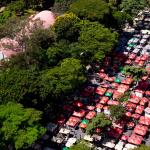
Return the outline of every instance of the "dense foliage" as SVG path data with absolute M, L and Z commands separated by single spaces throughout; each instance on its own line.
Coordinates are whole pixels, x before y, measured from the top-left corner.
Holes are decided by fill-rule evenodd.
M 137 14 L 138 12 L 139 11 L 143 9 L 147 6 L 147 1 L 145 0 L 123 0 L 120 6 L 124 12 L 125 12 L 133 16 Z
M 145 145 L 140 145 L 142 146 L 132 149 L 135 150 L 149 150 L 150 148 L 150 147 Z
M 115 120 L 121 119 L 124 115 L 125 111 L 125 108 L 121 105 L 114 105 L 110 107 L 110 111 L 111 117 Z
M 91 150 L 93 149 L 87 146 L 89 144 L 84 141 L 79 141 L 79 142 L 71 147 L 70 146 L 70 150 Z
M 23 105 L 10 102 L 5 105 L 0 105 L 0 123 L 1 121 L 0 128 L 0 144 L 4 144 L 3 146 L 7 147 L 7 146 L 11 145 L 11 146 L 16 148 L 17 149 L 23 149 L 29 146 L 35 142 L 40 136 L 44 134 L 45 130 L 39 123 L 39 121 L 41 118 L 42 112 L 36 110 L 32 108 L 23 108 Z
M 86 131 L 87 134 L 91 134 L 95 132 L 96 128 L 103 128 L 111 125 L 111 121 L 102 113 L 99 114 L 94 118 L 92 120 L 87 126 Z
M 146 74 L 147 71 L 143 68 L 138 67 L 134 66 L 125 66 L 124 69 L 126 75 L 132 75 L 136 81 L 138 79 L 141 77 Z

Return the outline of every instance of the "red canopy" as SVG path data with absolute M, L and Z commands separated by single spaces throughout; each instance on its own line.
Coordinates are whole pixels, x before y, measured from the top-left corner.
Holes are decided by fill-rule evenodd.
M 139 104 L 144 106 L 148 101 L 149 100 L 145 97 L 143 97 L 140 102 L 141 103 Z
M 138 105 L 136 108 L 135 113 L 142 114 L 144 109 L 144 106 Z
M 147 55 L 142 55 L 141 60 L 145 61 L 146 60 L 147 60 L 149 56 Z
M 109 99 L 108 97 L 104 96 L 103 96 L 100 101 L 99 103 L 104 104 L 106 104 Z
M 119 85 L 119 84 L 114 82 L 110 85 L 114 88 L 117 89 Z
M 66 125 L 73 127 L 74 127 L 79 123 L 80 119 L 76 117 L 71 116 L 67 122 L 66 121 Z
M 91 111 L 95 109 L 95 106 L 88 105 L 90 106 L 86 106 L 87 109 Z
M 142 143 L 143 137 L 135 134 L 133 134 L 129 137 L 128 142 L 136 145 L 140 145 Z
M 126 141 L 127 141 L 129 137 L 126 135 L 122 135 L 121 138 L 121 140 Z
M 132 112 L 135 110 L 136 106 L 136 104 L 131 103 L 127 103 L 125 106 L 126 110 Z
M 83 104 L 79 101 L 78 100 L 74 102 L 73 105 L 79 107 L 83 107 Z
M 105 77 L 104 79 L 110 82 L 113 82 L 114 81 L 114 77 L 110 77 L 106 76 Z
M 103 79 L 105 78 L 106 74 L 104 73 L 98 73 L 99 77 Z
M 136 55 L 137 54 L 131 53 L 133 54 L 130 54 L 128 58 L 131 59 L 135 59 Z
M 97 86 L 96 93 L 100 95 L 104 95 L 105 91 L 106 93 L 106 88 L 98 87 Z
M 133 81 L 133 79 L 131 78 L 127 78 L 121 81 L 123 82 L 120 83 L 130 85 Z
M 134 129 L 134 133 L 144 136 L 145 136 L 148 130 L 148 127 L 146 126 L 140 125 L 142 124 L 137 124 Z
M 90 111 L 86 116 L 85 118 L 90 120 L 91 119 L 94 117 L 95 117 L 96 113 L 95 111 Z
M 149 126 L 150 124 L 150 118 L 149 118 L 145 116 L 141 116 L 139 120 L 139 124 L 140 122 L 141 124 Z
M 150 91 L 147 91 L 144 93 L 148 96 L 150 96 Z
M 143 61 L 139 61 L 138 65 L 142 67 L 142 65 L 143 67 L 145 62 Z
M 128 122 L 127 125 L 128 128 L 133 128 L 135 125 L 135 123 L 133 122 Z
M 105 106 L 104 105 L 103 110 L 108 110 L 109 108 L 109 106 Z
M 85 110 L 81 109 L 79 111 L 75 111 L 73 112 L 73 116 L 80 117 L 80 118 L 84 116 L 85 114 Z
M 113 99 L 116 99 L 120 98 L 123 94 L 123 93 L 118 91 L 114 91 L 113 95 Z
M 141 117 L 140 116 L 139 114 L 132 114 L 132 116 L 131 117 L 137 120 Z
M 129 89 L 129 86 L 124 84 L 120 84 L 118 88 L 118 92 L 119 92 L 123 93 Z
M 148 79 L 148 75 L 146 75 L 142 77 L 142 80 L 146 81 Z
M 131 117 L 132 113 L 131 115 L 131 112 L 127 112 L 124 114 L 128 117 Z
M 128 101 L 133 103 L 138 104 L 140 100 L 140 97 L 135 97 L 128 100 Z
M 119 128 L 111 128 L 110 131 L 107 132 L 110 137 L 117 138 L 123 133 L 123 130 Z
M 110 100 L 106 103 L 109 105 L 119 105 L 119 102 L 118 101 Z
M 87 124 L 80 123 L 79 127 L 85 129 L 87 126 Z
M 135 62 L 135 63 L 139 63 L 139 62 L 141 58 L 142 57 L 136 57 Z
M 96 108 L 98 108 L 102 109 L 103 107 L 103 105 L 99 103 L 96 105 Z
M 125 62 L 125 64 L 129 64 L 128 65 L 132 63 L 133 62 L 129 59 L 128 58 Z

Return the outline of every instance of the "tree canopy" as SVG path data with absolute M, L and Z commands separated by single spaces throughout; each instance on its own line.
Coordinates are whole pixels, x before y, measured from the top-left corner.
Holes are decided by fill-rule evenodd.
M 107 14 L 108 16 L 109 12 L 109 7 L 108 3 L 104 0 L 79 0 L 75 1 L 72 5 L 71 3 L 70 10 L 70 11 L 76 14 L 79 18 L 84 19 L 88 19 L 92 21 L 102 21 Z
M 76 15 L 72 13 L 67 13 L 69 14 L 65 14 L 61 16 L 57 17 L 55 25 L 54 24 L 55 31 L 59 39 L 63 39 L 64 38 L 70 40 L 68 41 L 73 41 L 77 39 L 78 37 L 79 32 L 77 27 L 76 26 L 77 23 L 81 21 L 80 20 Z
M 70 150 L 91 150 L 93 149 L 87 146 L 89 144 L 84 141 L 79 141 L 79 142 L 71 147 L 70 146 Z
M 66 95 L 70 93 L 74 92 L 74 90 L 85 82 L 85 77 L 83 71 L 83 67 L 80 63 L 80 60 L 72 58 L 66 58 L 68 59 L 64 59 L 60 65 L 48 70 L 44 71 L 40 77 L 40 83 L 41 89 L 40 87 L 41 95 L 44 97 L 48 96 L 49 94 L 53 97 L 57 97 L 62 98 Z M 47 95 L 44 95 L 45 94 Z
M 147 71 L 143 68 L 142 68 L 135 66 L 125 66 L 124 69 L 125 74 L 128 75 L 132 75 L 136 81 L 138 79 L 147 73 Z
M 1 142 L 5 143 L 7 147 L 8 141 L 9 143 L 9 144 L 17 149 L 23 148 L 22 149 L 26 148 L 32 144 L 40 137 L 45 133 L 45 129 L 39 124 L 39 120 L 41 119 L 42 112 L 36 110 L 32 108 L 25 108 L 20 104 L 10 102 L 4 105 L 0 105 L 0 134 L 1 136 L 0 137 L 2 137 Z
M 106 54 L 108 54 L 113 48 L 117 42 L 118 36 L 119 35 L 115 32 L 112 32 L 112 31 L 108 29 L 103 27 L 102 25 L 97 22 L 82 21 L 79 25 L 81 29 L 80 34 L 78 39 L 78 43 L 77 45 L 73 47 L 72 51 L 76 52 L 79 56 L 82 53 L 88 54 L 92 61 L 93 60 L 102 61 Z
M 114 105 L 110 107 L 110 111 L 111 117 L 115 120 L 121 119 L 123 116 L 125 112 L 125 108 L 121 105 Z
M 145 145 L 140 145 L 142 146 L 132 149 L 135 150 L 149 150 L 150 148 L 150 147 Z
M 123 0 L 120 6 L 123 11 L 133 16 L 137 14 L 139 10 L 140 10 L 144 9 L 147 5 L 147 1 L 145 0 Z
M 91 134 L 94 133 L 96 128 L 103 128 L 107 126 L 110 126 L 111 125 L 111 121 L 102 113 L 99 114 L 94 118 L 92 120 L 87 126 L 86 131 L 87 134 Z

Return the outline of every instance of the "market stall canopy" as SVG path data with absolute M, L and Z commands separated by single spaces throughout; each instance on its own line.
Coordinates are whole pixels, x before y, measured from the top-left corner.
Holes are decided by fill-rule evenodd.
M 145 116 L 141 116 L 139 120 L 139 123 L 145 125 L 149 126 L 150 124 L 150 118 L 149 118 Z
M 80 118 L 84 116 L 85 114 L 85 110 L 81 109 L 77 111 L 75 111 L 73 112 L 73 116 L 80 117 Z
M 137 120 L 141 117 L 140 116 L 139 114 L 132 114 L 132 116 L 131 117 Z
M 95 117 L 96 116 L 96 112 L 95 111 L 92 111 L 88 112 L 88 113 L 85 118 L 90 120 L 91 119 Z
M 77 139 L 75 138 L 69 138 L 66 144 L 64 145 L 67 147 L 71 147 L 75 142 L 76 144 Z
M 74 127 L 79 123 L 80 119 L 76 117 L 71 116 L 66 123 L 66 125 L 73 127 Z
M 103 96 L 99 102 L 99 103 L 104 104 L 106 104 L 109 99 L 108 97 L 104 96 Z
M 119 84 L 114 82 L 110 85 L 114 88 L 117 89 L 119 85 Z
M 133 132 L 139 135 L 144 136 L 145 136 L 148 130 L 148 127 L 140 124 L 137 124 L 135 127 Z
M 136 108 L 135 113 L 142 114 L 144 110 L 144 106 L 138 105 Z
M 119 102 L 118 101 L 110 100 L 106 103 L 109 105 L 119 105 Z
M 104 95 L 105 91 L 106 93 L 106 88 L 98 87 L 97 86 L 96 93 L 99 95 Z
M 136 145 L 140 145 L 142 143 L 143 139 L 143 137 L 135 134 L 133 134 L 128 138 L 128 142 Z

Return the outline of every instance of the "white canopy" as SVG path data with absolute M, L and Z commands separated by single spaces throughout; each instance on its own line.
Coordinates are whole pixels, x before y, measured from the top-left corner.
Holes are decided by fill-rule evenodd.
M 70 130 L 65 128 L 61 128 L 59 132 L 60 133 L 65 134 L 69 134 L 70 132 Z
M 69 138 L 66 144 L 65 145 L 66 147 L 70 147 L 78 140 L 76 138 Z

